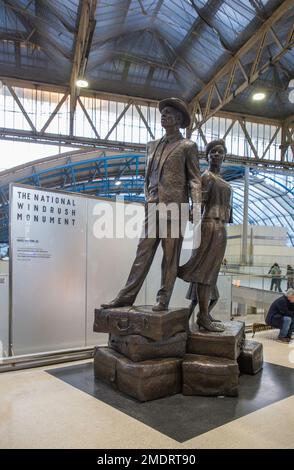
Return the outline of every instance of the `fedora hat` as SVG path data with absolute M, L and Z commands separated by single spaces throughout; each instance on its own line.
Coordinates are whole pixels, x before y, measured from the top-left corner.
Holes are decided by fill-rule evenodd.
M 164 107 L 169 106 L 170 106 L 176 109 L 181 112 L 183 116 L 183 120 L 181 126 L 181 128 L 186 128 L 190 125 L 191 121 L 191 118 L 189 110 L 187 104 L 182 100 L 181 99 L 172 97 L 173 98 L 168 98 L 164 99 L 159 102 L 159 111 L 161 112 Z

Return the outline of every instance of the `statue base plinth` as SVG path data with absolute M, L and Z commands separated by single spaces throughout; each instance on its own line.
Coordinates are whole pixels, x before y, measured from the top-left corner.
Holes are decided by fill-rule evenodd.
M 242 349 L 241 353 L 238 359 L 238 363 L 240 372 L 245 374 L 254 375 L 260 371 L 263 367 L 263 345 L 255 341 L 249 340 L 245 340 Z
M 189 312 L 187 308 L 168 309 L 167 311 L 153 312 L 151 306 L 128 306 L 130 307 L 106 308 L 95 309 L 95 318 L 93 330 L 96 332 L 101 332 L 124 336 L 127 335 L 140 335 L 156 341 L 164 340 L 171 337 L 180 332 L 187 331 L 188 323 L 188 318 Z
M 225 331 L 221 332 L 212 332 L 201 329 L 194 325 L 193 326 L 188 334 L 187 347 L 187 352 L 192 354 L 224 358 L 236 360 L 240 354 L 242 345 L 245 338 L 245 323 L 238 321 L 229 321 L 223 323 L 225 327 Z
M 182 363 L 183 379 L 183 387 L 182 391 L 183 395 L 217 396 L 238 396 L 238 387 L 239 369 L 236 361 L 224 358 L 203 356 L 191 354 L 185 355 Z
M 175 357 L 183 357 L 186 352 L 187 332 L 181 332 L 167 339 L 156 341 L 149 339 L 139 335 L 126 335 L 126 336 L 110 334 L 109 339 L 108 346 L 134 362 L 140 362 L 152 359 Z
M 158 359 L 141 362 L 133 362 L 125 357 L 121 354 L 107 347 L 100 347 L 95 349 L 94 360 L 94 372 L 96 378 L 105 381 L 122 392 L 136 399 L 141 402 L 152 400 L 179 393 L 182 387 L 181 382 L 181 377 L 182 373 L 181 366 L 181 359 L 173 358 Z
M 185 395 L 218 396 L 237 396 L 239 371 L 250 374 L 258 372 L 262 367 L 262 345 L 256 342 L 245 341 L 245 323 L 240 321 L 224 322 L 225 332 L 211 332 L 197 328 L 195 324 L 188 333 L 188 309 L 184 308 L 153 313 L 151 306 L 129 307 L 95 310 L 94 331 L 110 333 L 108 347 L 95 347 L 94 364 L 95 377 L 106 382 L 122 392 L 142 402 L 176 394 L 181 392 Z

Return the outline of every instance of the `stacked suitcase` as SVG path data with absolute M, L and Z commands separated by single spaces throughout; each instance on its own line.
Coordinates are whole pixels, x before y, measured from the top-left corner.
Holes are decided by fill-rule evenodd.
M 263 364 L 263 345 L 255 341 L 249 340 L 245 340 L 242 346 L 241 352 L 238 358 L 238 362 L 240 373 L 254 375 L 261 371 Z
M 238 387 L 239 373 L 256 374 L 262 367 L 262 345 L 254 341 L 245 340 L 245 324 L 239 321 L 225 322 L 225 332 L 210 332 L 194 327 L 189 331 L 188 324 L 188 309 L 171 309 L 167 311 L 155 312 L 149 306 L 139 307 L 132 306 L 112 309 L 95 309 L 94 331 L 109 333 L 108 347 L 96 347 L 94 355 L 94 370 L 96 378 L 105 381 L 120 391 L 140 401 L 147 401 L 182 392 L 185 395 L 230 396 L 238 396 Z
M 225 328 L 225 332 L 210 332 L 193 327 L 189 333 L 187 344 L 187 353 L 184 358 L 182 366 L 183 370 L 183 395 L 190 395 L 229 396 L 238 396 L 239 369 L 237 361 L 245 338 L 245 325 L 243 322 L 235 321 L 232 322 L 224 322 Z
M 112 309 L 95 309 L 94 331 L 109 333 L 109 340 L 108 347 L 95 349 L 94 360 L 94 367 L 95 377 L 104 380 L 122 392 L 135 398 L 140 401 L 152 400 L 181 392 L 182 387 L 181 374 L 181 362 L 186 350 L 188 322 L 188 309 L 172 309 L 160 312 L 153 312 L 151 307 L 125 307 Z

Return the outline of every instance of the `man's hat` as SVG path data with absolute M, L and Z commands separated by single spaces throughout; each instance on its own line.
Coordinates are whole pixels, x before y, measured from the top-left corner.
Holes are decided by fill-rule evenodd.
M 187 104 L 182 100 L 181 99 L 172 97 L 173 98 L 170 98 L 164 99 L 159 102 L 159 111 L 161 112 L 164 107 L 169 106 L 170 106 L 176 109 L 181 112 L 183 116 L 183 120 L 181 126 L 181 128 L 186 128 L 190 125 L 191 121 L 191 118 L 189 110 Z

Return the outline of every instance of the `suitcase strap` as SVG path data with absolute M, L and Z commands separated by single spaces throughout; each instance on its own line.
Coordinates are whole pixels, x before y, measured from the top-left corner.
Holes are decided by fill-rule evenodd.
M 118 331 L 126 333 L 131 328 L 132 330 L 132 325 L 129 321 L 129 318 L 124 318 L 122 319 L 118 319 L 116 323 L 116 327 Z M 143 321 L 143 329 L 145 329 L 147 325 L 148 322 L 146 318 L 144 316 Z

